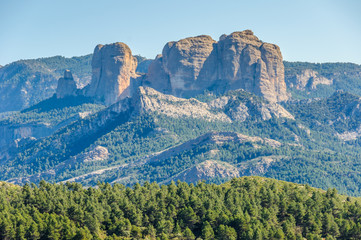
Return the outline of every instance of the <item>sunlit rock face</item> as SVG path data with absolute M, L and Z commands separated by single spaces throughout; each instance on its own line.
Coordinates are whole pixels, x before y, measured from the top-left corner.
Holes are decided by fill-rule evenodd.
M 133 57 L 131 50 L 126 44 L 118 42 L 113 44 L 103 45 L 97 45 L 94 51 L 92 62 L 92 79 L 90 85 L 87 86 L 84 91 L 86 96 L 94 97 L 107 105 L 110 105 L 130 95 L 130 85 L 131 79 L 137 77 L 136 73 L 137 61 L 135 57 Z
M 149 86 L 166 93 L 170 93 L 179 97 L 190 97 L 200 93 L 206 89 L 210 90 L 223 91 L 239 89 L 243 89 L 255 94 L 263 97 L 268 100 L 273 102 L 286 100 L 288 97 L 286 90 L 286 85 L 284 79 L 284 69 L 282 55 L 277 45 L 261 42 L 249 29 L 241 32 L 235 32 L 229 35 L 222 35 L 217 43 L 210 37 L 205 35 L 183 39 L 176 42 L 170 42 L 166 44 L 163 50 L 162 55 L 158 55 L 155 61 L 150 65 L 144 85 Z

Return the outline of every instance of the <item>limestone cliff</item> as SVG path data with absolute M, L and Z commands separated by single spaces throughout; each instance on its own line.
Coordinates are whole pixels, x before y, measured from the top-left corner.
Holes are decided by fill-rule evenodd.
M 151 88 L 145 87 L 140 87 L 136 96 L 134 96 L 133 103 L 140 111 L 149 113 L 153 112 L 175 118 L 189 118 L 202 119 L 207 121 L 211 121 L 234 122 L 232 121 L 242 122 L 247 120 L 252 121 L 268 120 L 272 118 L 283 118 L 294 119 L 293 115 L 291 114 L 280 105 L 277 103 L 270 103 L 261 99 L 258 97 L 248 96 L 241 90 L 229 92 L 228 94 L 207 103 L 199 101 L 193 98 L 189 99 L 180 98 L 170 95 L 163 94 Z
M 249 29 L 241 32 L 235 32 L 229 35 L 222 35 L 217 43 L 210 36 L 200 36 L 183 39 L 177 42 L 170 42 L 166 44 L 161 55 L 150 65 L 148 75 L 143 85 L 149 86 L 166 93 L 171 93 L 176 96 L 183 97 L 190 97 L 202 92 L 206 89 L 223 92 L 228 90 L 243 89 L 260 96 L 272 102 L 287 100 L 288 96 L 284 79 L 284 69 L 281 52 L 277 45 L 261 42 Z
M 308 90 L 312 90 L 316 89 L 318 85 L 331 85 L 333 84 L 333 80 L 320 75 L 318 72 L 310 69 L 304 69 L 300 74 L 296 74 L 288 79 L 288 83 L 290 88 L 294 88 L 298 90 L 303 90 L 307 89 Z
M 59 98 L 63 98 L 69 96 L 74 96 L 76 95 L 77 87 L 76 83 L 72 75 L 71 71 L 67 70 L 65 70 L 64 73 L 64 77 L 59 79 L 56 91 L 56 97 Z
M 133 57 L 130 48 L 124 43 L 117 42 L 112 44 L 104 45 L 97 45 L 94 51 L 92 62 L 92 79 L 90 84 L 84 90 L 86 96 L 94 97 L 108 105 L 112 104 L 130 95 L 130 88 L 131 79 L 137 77 L 136 73 L 137 61 L 135 57 Z
M 156 88 L 163 91 L 164 89 L 159 89 L 158 85 L 165 86 L 169 85 L 171 88 L 169 92 L 176 96 L 190 95 L 193 91 L 198 92 L 201 90 L 199 85 L 197 84 L 197 80 L 204 63 L 206 61 L 213 49 L 214 40 L 209 36 L 201 35 L 203 36 L 194 37 L 183 39 L 177 42 L 170 42 L 166 44 L 163 50 L 162 57 L 158 57 L 149 69 L 149 74 L 148 81 Z M 160 83 L 162 82 L 166 83 L 164 85 Z M 160 61 L 162 65 L 160 67 Z

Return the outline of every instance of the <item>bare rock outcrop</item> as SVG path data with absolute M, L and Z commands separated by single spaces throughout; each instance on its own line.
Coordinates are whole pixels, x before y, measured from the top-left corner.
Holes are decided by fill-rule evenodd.
M 138 91 L 138 99 L 133 100 L 139 105 L 140 112 L 141 111 L 150 113 L 153 112 L 164 115 L 174 118 L 182 118 L 189 117 L 198 119 L 202 119 L 208 121 L 214 121 L 231 122 L 231 120 L 226 114 L 221 111 L 212 111 L 212 109 L 207 103 L 201 102 L 195 99 L 189 99 L 179 98 L 172 95 L 166 95 L 159 92 L 151 88 L 145 87 L 140 87 Z
M 64 77 L 59 79 L 56 91 L 56 95 L 58 99 L 61 98 L 63 98 L 69 96 L 75 96 L 77 91 L 77 86 L 75 81 L 70 70 L 65 70 L 64 73 Z
M 284 69 L 282 57 L 279 47 L 277 45 L 261 42 L 249 29 L 241 32 L 235 32 L 229 35 L 222 35 L 218 42 L 214 41 L 210 36 L 200 36 L 183 39 L 177 42 L 170 42 L 166 44 L 161 55 L 150 65 L 148 75 L 144 83 L 145 86 L 149 86 L 166 93 L 170 93 L 179 97 L 190 97 L 202 92 L 206 89 L 212 90 L 223 91 L 239 89 L 243 89 L 260 96 L 272 102 L 287 100 L 288 96 L 284 79 Z
M 288 80 L 289 87 L 294 88 L 298 90 L 306 90 L 304 89 L 312 90 L 316 89 L 318 85 L 331 85 L 333 84 L 333 80 L 322 76 L 316 71 L 309 69 L 305 69 L 299 74 L 297 74 Z
M 119 42 L 106 45 L 97 45 L 94 51 L 92 62 L 92 79 L 90 84 L 84 90 L 86 96 L 94 97 L 103 102 L 107 105 L 111 105 L 119 100 L 129 96 L 130 92 L 131 79 L 137 77 L 136 73 L 137 61 L 135 57 L 133 57 L 131 50 L 126 44 Z
M 133 104 L 138 106 L 137 108 L 145 112 L 153 112 L 175 118 L 189 117 L 209 121 L 215 121 L 230 122 L 235 121 L 242 122 L 248 120 L 253 121 L 264 120 L 268 120 L 272 118 L 285 118 L 294 119 L 293 115 L 291 114 L 280 105 L 278 103 L 265 101 L 253 95 L 240 97 L 246 92 L 242 90 L 231 92 L 226 96 L 223 96 L 207 103 L 192 98 L 188 99 L 176 97 L 172 95 L 163 94 L 149 87 L 139 87 L 138 89 L 137 96 L 133 96 Z
M 193 183 L 197 183 L 198 181 L 205 180 L 212 180 L 216 178 L 225 179 L 229 179 L 237 177 L 241 177 L 238 169 L 232 165 L 228 163 L 224 162 L 211 160 L 207 160 L 184 171 L 179 174 L 172 179 L 174 181 L 185 181 Z
M 177 42 L 170 42 L 165 45 L 162 53 L 162 57 L 158 57 L 153 65 L 149 70 L 149 81 L 155 84 L 161 79 L 158 78 L 162 77 L 161 81 L 171 86 L 170 93 L 177 96 L 188 95 L 194 91 L 200 91 L 198 83 L 197 85 L 197 80 L 204 63 L 211 53 L 213 49 L 213 44 L 216 42 L 209 36 L 203 35 L 200 36 L 183 39 Z M 159 63 L 163 63 L 160 69 Z

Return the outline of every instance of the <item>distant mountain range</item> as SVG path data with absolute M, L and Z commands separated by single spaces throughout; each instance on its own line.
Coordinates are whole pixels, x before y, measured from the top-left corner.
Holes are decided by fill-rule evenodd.
M 59 56 L 29 60 L 20 60 L 7 65 L 0 70 L 0 116 L 9 111 L 20 111 L 50 97 L 55 93 L 58 80 L 66 69 L 71 70 L 74 76 L 78 88 L 82 88 L 90 82 L 91 78 L 91 62 L 92 54 L 84 56 L 69 58 Z M 361 95 L 361 65 L 350 63 L 325 63 L 291 62 L 284 61 L 285 75 L 285 81 L 288 90 L 291 94 L 292 98 L 298 99 L 325 97 L 329 96 L 337 90 L 343 90 L 354 94 Z M 135 56 L 139 62 L 136 71 L 140 73 L 147 73 L 149 65 L 155 60 L 145 58 L 140 56 Z
M 360 142 L 361 130 L 360 114 L 361 66 L 349 63 L 330 63 L 318 64 L 295 62 L 284 62 L 278 45 L 261 42 L 250 30 L 221 36 L 218 42 L 204 35 L 167 43 L 161 55 L 152 60 L 132 55 L 130 48 L 124 43 L 118 43 L 96 46 L 94 54 L 70 59 L 61 57 L 19 61 L 0 68 L 0 84 L 2 117 L 0 121 L 0 180 L 20 184 L 28 182 L 38 183 L 43 179 L 52 182 L 76 181 L 88 186 L 94 186 L 99 181 L 124 184 L 128 186 L 146 181 L 164 183 L 179 180 L 195 183 L 201 180 L 209 182 L 220 183 L 234 177 L 256 175 L 307 184 L 324 189 L 335 187 L 342 193 L 361 196 Z

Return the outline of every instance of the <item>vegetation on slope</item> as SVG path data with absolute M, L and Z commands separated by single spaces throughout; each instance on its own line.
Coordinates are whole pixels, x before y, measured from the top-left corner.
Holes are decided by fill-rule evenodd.
M 39 186 L 31 185 L 20 187 L 5 184 L 0 187 L 0 238 L 5 239 L 194 239 L 279 239 L 361 239 L 361 226 L 358 222 L 361 216 L 361 206 L 356 200 L 338 195 L 335 189 L 324 191 L 314 189 L 306 185 L 301 185 L 256 177 L 246 177 L 233 180 L 221 185 L 200 183 L 196 185 L 179 182 L 161 186 L 147 182 L 142 186 L 138 184 L 131 188 L 127 188 L 122 185 L 98 184 L 98 188 L 84 188 L 78 183 L 50 184 L 42 181 Z
M 28 108 L 21 111 L 21 112 L 13 114 L 6 118 L 0 121 L 0 125 L 14 125 L 37 124 L 47 124 L 53 126 L 58 124 L 65 120 L 70 119 L 76 115 L 80 113 L 90 114 L 98 111 L 104 108 L 104 106 L 100 104 L 95 104 L 93 100 L 89 98 L 80 96 L 75 97 L 71 96 L 61 99 L 57 99 L 55 95 L 54 96 Z
M 293 98 L 300 99 L 305 99 L 319 97 L 328 97 L 332 95 L 336 90 L 341 90 L 349 92 L 354 94 L 361 95 L 361 65 L 350 63 L 320 63 L 298 62 L 290 62 L 284 61 L 285 71 L 285 76 L 286 84 L 291 79 L 297 75 L 301 74 L 304 70 L 308 69 L 317 72 L 321 76 L 326 78 L 332 80 L 332 85 L 318 85 L 316 89 L 310 90 L 299 90 L 295 88 L 290 88 L 288 85 L 288 89 L 291 93 Z
M 21 60 L 9 64 L 0 69 L 0 112 L 9 111 L 18 111 L 50 97 L 54 94 L 57 84 L 58 79 L 61 77 L 66 69 L 71 70 L 80 88 L 83 87 L 90 81 L 91 71 L 91 61 L 92 55 L 86 55 L 86 56 L 67 58 L 60 56 L 27 60 Z

